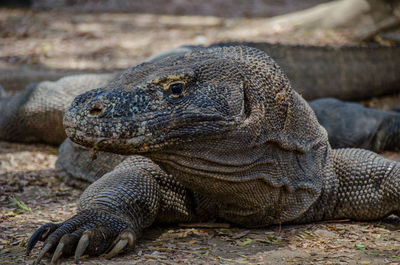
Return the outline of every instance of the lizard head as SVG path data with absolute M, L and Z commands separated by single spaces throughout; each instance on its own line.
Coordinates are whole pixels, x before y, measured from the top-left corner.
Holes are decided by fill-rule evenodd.
M 86 146 L 123 154 L 154 153 L 164 150 L 179 149 L 183 148 L 196 150 L 200 148 L 207 149 L 218 146 L 228 152 L 241 152 L 255 146 L 262 146 L 267 142 L 273 142 L 285 149 L 305 151 L 319 139 L 316 135 L 320 133 L 315 116 L 302 98 L 290 88 L 290 83 L 277 64 L 262 51 L 252 48 L 235 46 L 204 49 L 198 49 L 183 55 L 174 55 L 152 63 L 144 63 L 127 70 L 118 78 L 106 86 L 77 96 L 63 118 L 67 135 L 74 141 Z
M 214 137 L 220 138 L 223 133 L 234 129 L 237 122 L 243 119 L 246 114 L 246 108 L 244 100 L 242 77 L 232 62 L 210 57 L 205 60 L 198 60 L 195 56 L 188 55 L 184 56 L 172 56 L 154 63 L 144 63 L 127 70 L 118 78 L 107 86 L 87 92 L 76 97 L 64 116 L 64 125 L 67 135 L 74 141 L 83 145 L 120 153 L 127 154 L 157 150 L 170 146 L 175 146 L 204 137 L 210 139 Z M 218 70 L 214 69 L 217 64 Z

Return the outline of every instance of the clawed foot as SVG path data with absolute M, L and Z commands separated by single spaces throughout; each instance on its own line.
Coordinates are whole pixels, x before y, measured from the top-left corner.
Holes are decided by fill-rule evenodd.
M 110 258 L 124 251 L 133 247 L 136 241 L 136 235 L 134 231 L 130 229 L 127 223 L 116 217 L 104 212 L 91 210 L 87 210 L 81 212 L 63 223 L 59 224 L 49 223 L 45 224 L 35 231 L 29 240 L 27 246 L 27 256 L 29 254 L 38 241 L 45 241 L 44 245 L 33 264 L 38 264 L 46 254 L 54 251 L 50 264 L 56 264 L 59 260 L 61 256 L 65 257 L 74 255 L 76 264 L 84 253 L 93 256 L 98 256 L 104 253 L 106 258 Z

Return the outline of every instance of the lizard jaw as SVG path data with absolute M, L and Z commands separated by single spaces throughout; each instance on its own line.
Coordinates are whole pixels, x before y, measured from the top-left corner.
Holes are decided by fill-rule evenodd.
M 108 151 L 116 153 L 130 155 L 128 154 L 144 153 L 157 149 L 161 148 L 163 144 L 146 144 L 151 138 L 151 134 L 145 135 L 141 135 L 134 137 L 129 138 L 105 137 L 101 137 L 89 135 L 84 132 L 72 127 L 66 127 L 65 131 L 67 135 L 72 141 L 76 143 L 87 147 L 92 148 L 92 152 L 94 151 L 101 150 Z

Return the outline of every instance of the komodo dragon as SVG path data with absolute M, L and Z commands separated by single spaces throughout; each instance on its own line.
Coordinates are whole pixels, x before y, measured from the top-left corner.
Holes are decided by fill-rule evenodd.
M 400 89 L 396 84 L 400 81 L 400 76 L 394 70 L 396 63 L 400 69 L 400 60 L 390 59 L 391 56 L 400 55 L 400 47 L 371 47 L 359 49 L 352 47 L 345 47 L 338 49 L 323 47 L 309 47 L 285 45 L 273 45 L 265 43 L 245 43 L 273 54 L 272 58 L 277 58 L 296 81 L 298 89 L 308 98 L 315 98 L 341 94 L 345 98 L 363 98 L 368 94 L 374 95 L 380 91 L 395 91 Z M 23 91 L 12 96 L 4 96 L 5 92 L 0 88 L 0 139 L 11 141 L 28 142 L 42 142 L 59 145 L 66 137 L 62 124 L 62 118 L 66 109 L 72 101 L 74 97 L 86 91 L 105 85 L 117 77 L 120 73 L 89 74 L 70 76 L 65 77 L 55 82 L 47 81 L 29 84 Z M 329 139 L 332 147 L 359 147 L 378 152 L 385 150 L 396 150 L 400 148 L 400 117 L 399 113 L 380 111 L 362 107 L 356 104 L 337 101 L 333 104 L 333 99 L 312 101 L 311 106 L 316 113 L 319 121 L 328 131 Z M 153 62 L 172 55 L 182 54 L 199 47 L 193 46 L 184 46 L 157 54 L 145 61 Z M 367 93 L 360 93 L 360 86 L 356 84 L 361 81 L 369 86 L 364 88 Z M 341 70 L 342 61 L 347 61 L 348 65 Z M 232 44 L 213 44 L 214 47 Z M 367 60 L 366 56 L 372 56 L 376 59 Z M 341 122 L 337 122 L 339 117 L 343 118 Z M 315 60 L 314 64 L 308 60 Z M 353 78 L 348 77 L 353 74 Z
M 108 252 L 107 257 L 111 257 L 133 246 L 144 229 L 154 223 L 167 223 L 221 220 L 243 226 L 255 227 L 286 223 L 302 223 L 328 219 L 349 218 L 357 220 L 372 220 L 399 213 L 400 188 L 399 184 L 400 164 L 382 157 L 372 152 L 360 149 L 331 149 L 326 132 L 305 100 L 293 89 L 280 67 L 265 53 L 257 49 L 239 46 L 195 50 L 184 55 L 171 56 L 154 63 L 145 63 L 129 69 L 114 81 L 104 87 L 86 92 L 75 98 L 64 117 L 64 124 L 67 135 L 72 141 L 90 148 L 131 155 L 114 169 L 88 187 L 80 197 L 78 214 L 61 224 L 48 223 L 39 228 L 31 237 L 27 246 L 28 253 L 40 239 L 46 242 L 37 258 L 37 264 L 47 252 L 53 252 L 52 263 L 57 262 L 60 257 L 75 254 L 76 262 L 82 254 L 97 255 Z

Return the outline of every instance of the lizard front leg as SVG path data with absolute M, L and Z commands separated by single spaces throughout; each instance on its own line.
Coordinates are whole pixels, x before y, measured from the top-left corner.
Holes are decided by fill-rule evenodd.
M 58 224 L 49 223 L 42 226 L 33 234 L 28 243 L 27 252 L 29 253 L 38 241 L 46 241 L 36 261 L 37 264 L 47 252 L 54 251 L 52 263 L 56 262 L 61 256 L 69 256 L 75 253 L 76 263 L 82 254 L 99 255 L 108 252 L 107 256 L 111 257 L 129 248 L 134 246 L 136 239 L 144 229 L 155 222 L 182 222 L 196 220 L 196 195 L 189 191 L 176 181 L 174 177 L 168 175 L 149 159 L 136 156 L 128 158 L 113 170 L 88 187 L 80 197 L 77 215 L 62 223 Z
M 400 163 L 385 158 L 373 152 L 361 149 L 336 149 L 332 150 L 331 155 L 332 162 L 326 170 L 326 185 L 319 199 L 315 202 L 313 206 L 294 222 L 308 222 L 312 221 L 340 219 L 347 218 L 355 220 L 374 220 L 386 217 L 391 214 L 399 214 L 400 202 Z

